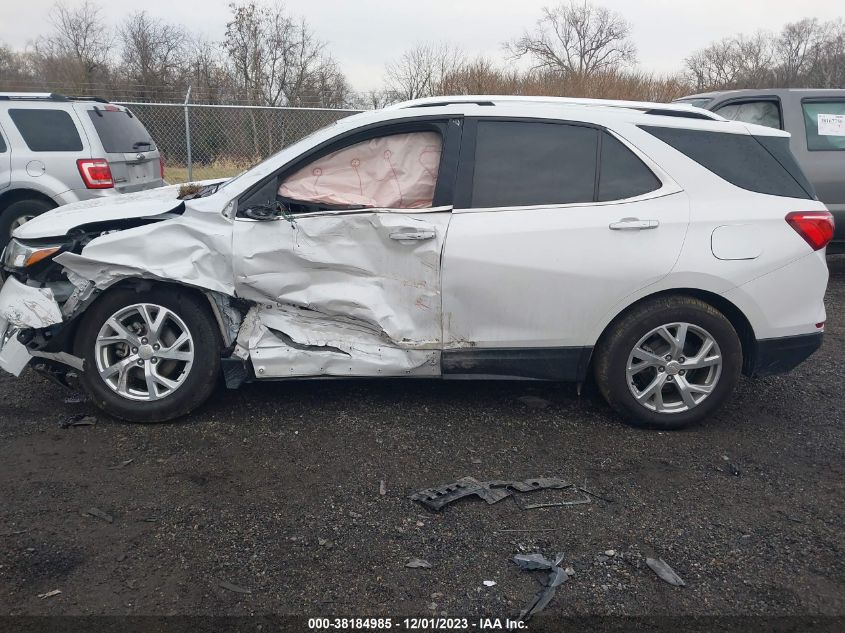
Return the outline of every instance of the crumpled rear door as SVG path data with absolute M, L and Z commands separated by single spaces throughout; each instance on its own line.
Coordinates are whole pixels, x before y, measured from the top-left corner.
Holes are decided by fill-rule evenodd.
M 366 376 L 439 375 L 441 338 L 440 260 L 451 211 L 450 207 L 422 210 L 373 210 L 299 215 L 293 220 L 258 221 L 236 220 L 233 249 L 237 296 L 257 302 L 247 315 L 237 343 L 249 353 L 258 378 L 307 376 Z

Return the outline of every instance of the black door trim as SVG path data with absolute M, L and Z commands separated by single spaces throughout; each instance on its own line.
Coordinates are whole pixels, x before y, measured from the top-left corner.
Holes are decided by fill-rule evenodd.
M 444 377 L 483 375 L 488 376 L 504 376 L 518 378 L 530 378 L 571 382 L 581 382 L 586 378 L 593 347 L 579 347 L 525 348 L 467 348 L 443 350 L 441 356 L 441 370 Z

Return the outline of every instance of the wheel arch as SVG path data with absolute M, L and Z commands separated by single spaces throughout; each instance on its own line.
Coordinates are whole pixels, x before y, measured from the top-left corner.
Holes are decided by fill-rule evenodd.
M 725 297 L 713 292 L 696 288 L 685 288 L 681 287 L 663 290 L 641 297 L 618 312 L 603 329 L 597 339 L 593 350 L 598 349 L 617 323 L 631 311 L 645 302 L 654 300 L 656 298 L 671 296 L 691 296 L 709 304 L 723 314 L 731 324 L 739 337 L 742 348 L 743 360 L 742 370 L 744 374 L 749 375 L 754 365 L 754 360 L 756 355 L 757 341 L 752 325 L 744 313 L 733 303 Z M 591 365 L 595 356 L 595 351 L 589 360 Z
M 34 189 L 23 188 L 20 188 L 0 193 L 0 214 L 9 206 L 17 202 L 24 200 L 39 200 L 54 206 L 58 206 L 57 202 L 48 195 Z

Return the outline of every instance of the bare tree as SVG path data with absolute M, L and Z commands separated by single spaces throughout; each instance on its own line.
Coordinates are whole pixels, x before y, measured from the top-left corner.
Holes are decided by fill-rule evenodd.
M 463 54 L 461 50 L 446 43 L 438 44 L 418 44 L 405 52 L 397 59 L 388 63 L 385 69 L 385 81 L 387 90 L 392 94 L 392 100 L 409 100 L 438 94 L 438 88 L 447 76 L 458 71 L 462 65 Z
M 316 82 L 320 73 L 339 73 L 334 62 L 328 62 L 323 53 L 325 44 L 317 38 L 304 19 L 296 19 L 290 16 L 282 4 L 264 4 L 254 0 L 242 4 L 230 4 L 232 18 L 227 25 L 224 46 L 236 77 L 246 96 L 251 102 L 266 105 L 282 105 L 301 102 L 305 89 Z
M 144 10 L 129 16 L 123 23 L 119 29 L 121 52 L 120 76 L 133 85 L 136 98 L 150 98 L 172 94 L 174 89 L 181 89 L 183 69 L 185 64 L 186 43 L 188 39 L 183 27 L 150 17 Z
M 515 58 L 528 57 L 534 61 L 533 68 L 554 71 L 569 75 L 589 76 L 596 73 L 634 65 L 636 61 L 636 48 L 630 37 L 631 27 L 621 14 L 589 3 L 572 0 L 566 4 L 560 4 L 554 7 L 545 7 L 534 31 L 527 31 L 519 38 L 504 45 Z
M 761 31 L 752 36 L 737 35 L 717 41 L 686 58 L 685 64 L 690 79 L 697 89 L 717 88 L 762 87 L 771 84 L 774 80 L 774 69 L 776 56 L 773 35 Z
M 112 47 L 111 33 L 105 23 L 99 6 L 87 0 L 82 5 L 72 8 L 60 2 L 54 5 L 50 13 L 49 20 L 54 29 L 52 34 L 43 36 L 36 41 L 35 50 L 42 67 L 41 71 L 48 81 L 60 80 L 78 90 L 88 90 L 95 81 L 105 79 L 108 74 L 108 64 Z

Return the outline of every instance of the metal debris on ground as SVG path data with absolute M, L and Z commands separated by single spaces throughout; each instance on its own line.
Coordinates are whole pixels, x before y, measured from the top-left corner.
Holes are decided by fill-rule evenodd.
M 656 573 L 662 580 L 674 586 L 683 587 L 687 585 L 666 562 L 665 563 L 662 559 L 646 558 L 646 563 L 650 569 Z
M 541 554 L 521 554 L 514 556 L 513 560 L 523 571 L 548 571 L 547 575 L 541 580 L 542 588 L 519 614 L 519 620 L 527 620 L 547 606 L 555 594 L 557 587 L 568 579 L 566 571 L 559 566 L 563 559 L 563 554 L 559 553 L 554 561 L 549 560 Z
M 426 560 L 415 558 L 411 558 L 405 565 L 406 568 L 419 568 L 428 569 L 432 568 L 432 564 Z
M 83 514 L 98 518 L 109 523 L 113 523 L 113 517 L 110 515 L 95 507 L 93 507 L 83 511 Z
M 113 466 L 108 467 L 108 469 L 113 470 L 123 469 L 124 468 L 132 463 L 133 463 L 134 459 L 131 458 L 123 461 Z
M 39 594 L 38 593 L 38 598 L 43 599 L 53 597 L 62 593 L 62 591 L 57 589 L 45 593 Z
M 236 593 L 246 594 L 250 594 L 253 592 L 251 590 L 234 584 L 224 580 L 218 581 L 218 586 L 222 588 Z
M 543 477 L 521 481 L 515 480 L 502 480 L 480 481 L 472 477 L 464 477 L 453 483 L 422 490 L 410 496 L 411 500 L 417 501 L 430 510 L 437 511 L 456 500 L 470 496 L 476 496 L 491 504 L 511 496 L 515 492 L 523 493 L 549 489 L 571 489 L 583 493 L 583 499 L 551 503 L 544 503 L 525 506 L 518 504 L 523 509 L 575 505 L 590 503 L 590 497 L 601 498 L 578 486 L 562 479 L 551 477 Z
M 66 428 L 74 426 L 91 426 L 96 425 L 98 419 L 94 416 L 83 414 L 76 414 L 65 418 L 59 423 L 60 428 Z

